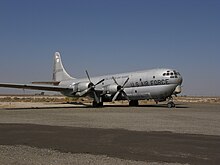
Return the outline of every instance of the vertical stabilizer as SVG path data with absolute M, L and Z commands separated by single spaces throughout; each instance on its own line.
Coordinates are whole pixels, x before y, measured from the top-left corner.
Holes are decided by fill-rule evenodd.
M 61 57 L 61 56 L 59 52 L 55 52 L 54 56 L 54 60 L 53 73 L 53 81 L 66 81 L 74 79 L 74 78 L 69 75 L 64 68 L 62 64 Z

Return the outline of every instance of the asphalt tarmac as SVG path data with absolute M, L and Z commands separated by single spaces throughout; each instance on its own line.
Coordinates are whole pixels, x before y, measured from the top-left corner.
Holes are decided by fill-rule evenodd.
M 220 164 L 220 104 L 180 104 L 174 109 L 169 109 L 162 105 L 153 105 L 137 107 L 117 106 L 109 106 L 102 108 L 80 107 L 68 107 L 62 108 L 55 105 L 47 108 L 26 108 L 0 109 L 0 146 L 27 146 L 35 148 L 54 150 L 63 153 L 79 154 L 104 155 L 113 158 L 118 158 L 124 160 L 146 162 L 150 162 L 182 164 L 196 164 L 200 165 L 213 164 Z M 24 164 L 24 162 L 18 160 L 17 164 Z M 33 161 L 37 163 L 38 159 Z

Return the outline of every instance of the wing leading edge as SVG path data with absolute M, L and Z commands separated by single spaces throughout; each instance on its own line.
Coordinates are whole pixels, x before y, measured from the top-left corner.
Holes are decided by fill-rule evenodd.
M 26 84 L 10 83 L 0 83 L 0 87 L 16 88 L 25 89 L 41 90 L 52 91 L 60 92 L 63 91 L 67 90 L 71 90 L 71 88 L 60 86 L 46 85 L 42 85 Z

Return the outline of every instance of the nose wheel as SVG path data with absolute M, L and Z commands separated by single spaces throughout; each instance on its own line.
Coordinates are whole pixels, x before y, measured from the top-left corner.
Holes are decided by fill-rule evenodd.
M 170 97 L 168 99 L 167 107 L 170 108 L 174 108 L 176 106 L 174 102 L 173 103 L 173 99 L 174 98 Z
M 171 101 L 167 103 L 167 107 L 170 108 L 174 108 L 175 107 L 175 103 Z

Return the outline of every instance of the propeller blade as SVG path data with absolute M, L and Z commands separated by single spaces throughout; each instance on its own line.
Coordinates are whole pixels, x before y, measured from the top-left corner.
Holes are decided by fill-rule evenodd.
M 130 101 L 130 100 L 126 93 L 122 90 L 121 92 L 128 101 Z
M 112 100 L 113 101 L 115 101 L 120 93 L 120 89 L 119 91 L 117 91 Z
M 122 87 L 123 89 L 124 87 L 129 80 L 129 76 L 124 83 Z
M 100 101 L 95 91 L 93 91 L 94 98 L 97 103 L 100 103 Z
M 106 79 L 102 79 L 102 80 L 95 84 L 94 86 L 96 86 L 104 81 Z
M 86 89 L 78 94 L 80 95 L 78 96 L 82 96 L 89 92 L 91 89 L 91 87 Z
M 112 78 L 117 85 L 119 86 L 119 85 L 114 77 L 112 77 Z
M 89 81 L 91 82 L 91 80 L 87 70 L 86 69 L 86 74 Z

